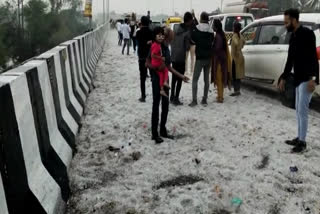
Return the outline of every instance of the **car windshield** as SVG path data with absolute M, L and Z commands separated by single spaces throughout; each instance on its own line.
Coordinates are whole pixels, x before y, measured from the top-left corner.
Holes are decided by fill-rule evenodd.
M 239 16 L 234 16 L 232 17 L 227 17 L 225 25 L 225 31 L 228 32 L 233 32 L 233 26 L 236 21 L 238 21 L 242 26 L 243 29 L 245 27 L 254 21 L 253 20 L 251 17 Z

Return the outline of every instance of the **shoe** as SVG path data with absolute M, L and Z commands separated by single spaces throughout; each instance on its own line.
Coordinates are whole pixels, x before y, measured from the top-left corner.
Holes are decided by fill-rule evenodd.
M 158 136 L 156 137 L 152 137 L 152 140 L 154 140 L 156 144 L 160 144 L 164 142 L 163 139 Z
M 169 135 L 166 129 L 160 129 L 160 136 L 164 138 L 174 140 L 174 136 L 173 135 Z
M 173 100 L 172 103 L 172 104 L 176 106 L 180 106 L 184 104 L 181 102 L 179 102 L 181 101 L 177 98 Z
M 194 107 L 198 105 L 197 102 L 198 101 L 192 101 L 189 105 L 189 107 Z
M 174 140 L 174 136 L 173 135 L 165 134 L 160 134 L 160 136 L 167 139 Z
M 146 99 L 142 97 L 140 98 L 139 99 L 140 102 L 145 103 L 146 101 Z
M 299 140 L 300 139 L 296 138 L 292 140 L 286 140 L 285 142 L 287 145 L 296 146 L 299 144 Z
M 300 142 L 291 150 L 291 153 L 301 153 L 306 150 L 307 146 L 306 147 L 306 142 L 302 141 L 298 141 Z
M 173 103 L 175 99 L 175 97 L 171 95 L 170 100 L 171 103 Z
M 203 98 L 201 102 L 202 105 L 207 106 L 208 105 L 207 100 L 208 99 Z
M 218 98 L 217 96 L 217 103 L 223 103 L 224 101 L 224 99 L 222 98 Z
M 231 97 L 240 96 L 242 94 L 239 92 L 235 92 L 230 95 Z

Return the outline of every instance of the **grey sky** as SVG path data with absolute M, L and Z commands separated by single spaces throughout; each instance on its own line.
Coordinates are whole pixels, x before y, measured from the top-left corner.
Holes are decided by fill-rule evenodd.
M 119 13 L 132 12 L 136 12 L 140 14 L 145 14 L 147 10 L 150 10 L 152 14 L 157 14 L 162 13 L 172 15 L 173 11 L 172 6 L 174 1 L 174 7 L 176 12 L 183 13 L 186 11 L 190 11 L 192 1 L 192 7 L 198 15 L 202 11 L 206 11 L 210 12 L 216 9 L 220 6 L 221 2 L 220 0 L 110 0 L 110 11 L 114 10 Z M 97 11 L 102 10 L 102 0 L 93 0 L 93 10 L 97 12 Z
M 132 12 L 136 12 L 140 14 L 146 14 L 146 10 L 150 10 L 152 14 L 157 14 L 162 13 L 172 15 L 173 11 L 172 7 L 174 2 L 175 11 L 181 14 L 186 11 L 190 11 L 192 1 L 192 7 L 195 11 L 197 15 L 204 11 L 210 12 L 220 7 L 221 0 L 110 0 L 110 11 L 114 10 L 120 13 Z M 98 13 L 103 11 L 103 0 L 93 0 L 93 13 Z M 6 1 L 4 0 L 0 0 L 0 4 Z M 25 4 L 29 0 L 24 0 Z M 49 1 L 45 0 L 43 1 Z M 85 0 L 82 1 L 85 2 Z

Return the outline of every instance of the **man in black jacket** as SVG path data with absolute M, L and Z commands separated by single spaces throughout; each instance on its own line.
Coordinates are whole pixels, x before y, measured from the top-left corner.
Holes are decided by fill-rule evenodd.
M 212 29 L 209 24 L 209 16 L 206 12 L 202 12 L 200 20 L 200 24 L 192 31 L 192 40 L 196 46 L 196 60 L 193 78 L 192 85 L 192 101 L 189 105 L 190 107 L 194 107 L 198 104 L 197 99 L 198 81 L 201 74 L 202 70 L 204 71 L 204 80 L 205 84 L 204 89 L 204 93 L 201 104 L 203 105 L 207 105 L 207 100 L 209 89 L 210 84 L 209 79 L 209 75 L 211 63 L 212 52 L 212 48 L 214 37 L 214 33 Z
M 152 36 L 153 38 L 152 32 L 149 28 L 149 19 L 146 15 L 141 18 L 141 23 L 142 27 L 141 28 L 137 33 L 136 38 L 138 42 L 139 47 L 138 50 L 139 63 L 140 77 L 141 97 L 139 100 L 141 102 L 145 102 L 146 96 L 145 84 L 147 76 L 148 69 L 145 65 L 147 57 L 148 57 L 152 42 Z
M 298 137 L 292 140 L 285 141 L 287 142 L 285 143 L 293 146 L 292 153 L 300 153 L 306 149 L 306 139 L 308 127 L 308 119 L 309 105 L 312 98 L 312 95 L 315 90 L 316 85 L 319 84 L 319 65 L 316 48 L 316 39 L 313 31 L 303 26 L 299 23 L 299 11 L 295 9 L 290 9 L 285 11 L 284 18 L 285 25 L 288 31 L 292 33 L 290 40 L 289 51 L 288 57 L 284 73 L 280 77 L 279 89 L 284 92 L 287 77 L 289 76 L 293 67 L 294 73 L 294 82 L 296 89 L 296 107 L 298 126 Z
M 193 16 L 190 12 L 186 12 L 184 16 L 184 23 L 182 23 L 175 27 L 174 32 L 174 39 L 171 44 L 172 67 L 181 74 L 184 75 L 185 73 L 186 55 L 187 51 L 190 46 L 191 34 L 191 27 L 193 23 Z M 171 95 L 170 100 L 174 105 L 181 105 L 184 104 L 180 102 L 179 97 L 182 85 L 182 80 L 174 74 L 172 77 L 172 85 L 171 87 L 172 91 Z

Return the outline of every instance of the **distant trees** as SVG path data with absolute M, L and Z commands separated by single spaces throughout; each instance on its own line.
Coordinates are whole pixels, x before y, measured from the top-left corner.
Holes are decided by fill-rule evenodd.
M 78 9 L 81 4 L 81 0 L 50 0 L 49 4 L 42 0 L 31 0 L 24 6 L 24 17 L 25 25 L 23 30 L 19 28 L 17 16 L 17 5 L 16 0 L 7 0 L 4 4 L 0 5 L 0 70 L 6 68 L 8 61 L 15 63 L 19 63 L 24 61 L 47 50 L 52 48 L 61 43 L 85 32 L 88 27 L 88 21 Z

